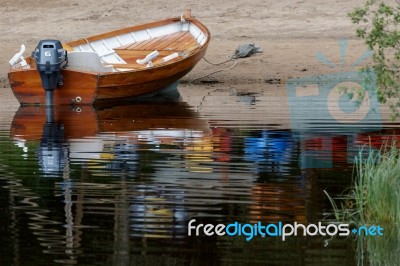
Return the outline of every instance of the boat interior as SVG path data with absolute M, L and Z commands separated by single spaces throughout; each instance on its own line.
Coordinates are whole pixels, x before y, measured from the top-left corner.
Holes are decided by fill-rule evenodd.
M 170 63 L 181 60 L 202 47 L 207 41 L 208 36 L 207 32 L 203 32 L 199 27 L 190 21 L 182 19 L 164 24 L 138 30 L 137 27 L 132 27 L 132 32 L 127 29 L 123 30 L 79 40 L 62 46 L 68 50 L 69 68 L 75 70 L 95 72 L 110 72 L 139 70 Z

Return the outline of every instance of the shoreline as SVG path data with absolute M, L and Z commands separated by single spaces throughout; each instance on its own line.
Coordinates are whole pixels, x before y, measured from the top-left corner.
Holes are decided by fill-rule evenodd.
M 15 99 L 10 90 L 7 77 L 9 59 L 19 50 L 21 44 L 26 44 L 27 57 L 41 39 L 52 38 L 66 42 L 81 37 L 173 16 L 179 16 L 183 10 L 190 8 L 193 14 L 209 28 L 212 38 L 205 57 L 209 62 L 218 63 L 226 60 L 228 55 L 232 54 L 240 44 L 253 43 L 262 49 L 263 53 L 257 53 L 247 58 L 238 59 L 235 67 L 225 71 L 218 70 L 231 68 L 233 61 L 216 67 L 202 60 L 181 82 L 186 83 L 214 72 L 220 71 L 202 80 L 207 84 L 211 83 L 238 84 L 284 83 L 287 79 L 299 77 L 312 76 L 354 70 L 351 64 L 367 49 L 362 41 L 355 38 L 355 28 L 346 14 L 354 8 L 363 4 L 363 0 L 350 1 L 342 0 L 334 5 L 321 0 L 301 1 L 262 2 L 254 0 L 241 1 L 230 4 L 208 0 L 200 2 L 188 1 L 183 4 L 177 1 L 158 1 L 156 6 L 151 0 L 137 5 L 125 0 L 108 1 L 102 0 L 81 2 L 76 0 L 42 4 L 31 0 L 25 1 L 17 0 L 0 7 L 0 11 L 5 15 L 0 24 L 3 34 L 0 40 L 2 46 L 0 72 L 0 95 Z M 342 64 L 339 43 L 342 39 L 348 40 L 347 46 L 346 65 Z M 317 60 L 316 55 L 319 51 L 338 67 L 333 68 Z M 42 13 L 47 13 L 45 18 Z

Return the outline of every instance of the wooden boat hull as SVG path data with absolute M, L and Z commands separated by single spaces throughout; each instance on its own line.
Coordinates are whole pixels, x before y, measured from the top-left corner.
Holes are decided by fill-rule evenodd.
M 206 51 L 204 49 L 202 52 L 193 57 L 187 58 L 184 62 L 180 62 L 179 66 L 171 65 L 166 65 L 162 70 L 158 69 L 152 69 L 135 72 L 123 72 L 116 75 L 105 75 L 81 72 L 70 70 L 63 70 L 64 86 L 54 89 L 54 105 L 66 105 L 78 103 L 77 99 L 79 98 L 79 104 L 93 104 L 107 100 L 116 100 L 140 96 L 158 91 L 177 81 L 188 73 L 204 55 Z M 10 72 L 8 76 L 12 90 L 16 98 L 21 104 L 36 105 L 43 105 L 45 102 L 45 92 L 42 85 L 38 71 L 35 69 L 28 69 L 30 70 Z
M 79 96 L 82 104 L 92 104 L 97 96 L 97 91 L 98 77 L 94 74 L 68 70 L 64 70 L 62 73 L 64 80 L 64 85 L 60 88 L 56 88 L 54 91 L 54 105 L 65 105 L 74 103 Z M 27 69 L 29 70 L 9 72 L 8 76 L 12 90 L 19 103 L 23 105 L 45 105 L 45 91 L 42 86 L 41 80 L 38 71 L 35 69 Z
M 186 21 L 202 34 L 200 41 L 192 36 L 181 37 L 188 32 L 193 35 L 189 30 L 173 33 L 138 41 L 129 47 L 127 45 L 111 49 L 113 52 L 117 51 L 129 63 L 121 64 L 115 64 L 115 69 L 133 66 L 132 69 L 114 72 L 106 72 L 86 71 L 69 68 L 61 70 L 64 81 L 63 85 L 54 89 L 54 105 L 83 104 L 93 104 L 97 102 L 130 98 L 156 92 L 185 76 L 204 56 L 210 39 L 210 34 L 206 27 L 190 16 Z M 29 69 L 12 69 L 8 74 L 9 81 L 14 95 L 22 105 L 45 105 L 45 93 L 37 70 L 32 58 L 28 58 Z M 65 46 L 74 51 L 80 51 L 84 47 L 100 41 L 121 38 L 129 32 L 138 33 L 155 29 L 158 30 L 171 24 L 174 28 L 180 21 L 177 17 L 166 20 L 150 23 L 95 36 L 67 43 Z M 160 54 L 167 55 L 175 51 L 181 53 L 185 51 L 186 55 L 165 63 L 160 60 L 150 67 L 136 65 L 138 56 L 142 56 L 157 47 L 161 47 Z M 172 38 L 175 33 L 176 40 Z

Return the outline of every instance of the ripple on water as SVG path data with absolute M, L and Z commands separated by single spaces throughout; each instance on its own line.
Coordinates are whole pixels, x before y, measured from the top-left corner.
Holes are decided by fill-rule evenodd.
M 90 265 L 97 264 L 124 265 L 136 263 L 201 264 L 261 264 L 267 260 L 273 264 L 287 264 L 292 261 L 319 264 L 329 261 L 331 265 L 354 264 L 354 241 L 339 238 L 330 240 L 319 237 L 293 237 L 286 240 L 270 237 L 257 237 L 247 242 L 244 237 L 188 236 L 187 222 L 195 218 L 197 223 L 266 223 L 313 223 L 320 220 L 331 208 L 322 190 L 338 195 L 350 185 L 354 157 L 360 148 L 372 138 L 375 150 L 386 140 L 398 139 L 398 125 L 387 121 L 376 128 L 377 120 L 372 120 L 367 123 L 348 123 L 351 127 L 338 127 L 334 120 L 315 117 L 324 102 L 316 102 L 308 107 L 309 115 L 301 114 L 291 115 L 284 85 L 256 84 L 230 87 L 223 84 L 197 88 L 181 86 L 180 90 L 184 103 L 150 103 L 135 102 L 119 107 L 92 109 L 84 107 L 79 112 L 72 108 L 58 110 L 57 125 L 45 128 L 44 111 L 36 107 L 2 114 L 0 118 L 0 159 L 1 209 L 7 218 L 0 221 L 1 243 L 5 248 L 1 255 L 11 261 L 21 258 L 30 259 L 33 265 L 47 263 Z

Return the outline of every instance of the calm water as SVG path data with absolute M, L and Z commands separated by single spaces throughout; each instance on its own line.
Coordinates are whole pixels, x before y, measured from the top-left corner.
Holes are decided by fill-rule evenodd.
M 358 242 L 352 238 L 288 237 L 285 242 L 276 237 L 255 237 L 249 242 L 244 237 L 212 236 L 188 236 L 188 222 L 196 218 L 196 223 L 227 224 L 237 221 L 241 223 L 315 223 L 326 220 L 332 209 L 323 189 L 335 197 L 351 185 L 352 163 L 360 148 L 372 139 L 376 149 L 387 138 L 397 137 L 396 125 L 372 118 L 367 121 L 351 121 L 344 126 L 328 116 L 319 116 L 327 103 L 321 100 L 304 108 L 302 101 L 298 105 L 310 114 L 292 110 L 283 86 L 265 84 L 231 87 L 222 85 L 204 86 L 179 85 L 181 101 L 139 101 L 113 107 L 65 107 L 48 110 L 38 107 L 21 107 L 15 112 L 3 108 L 0 124 L 0 207 L 2 215 L 0 222 L 0 265 L 249 265 L 346 265 L 367 264 L 360 256 Z

